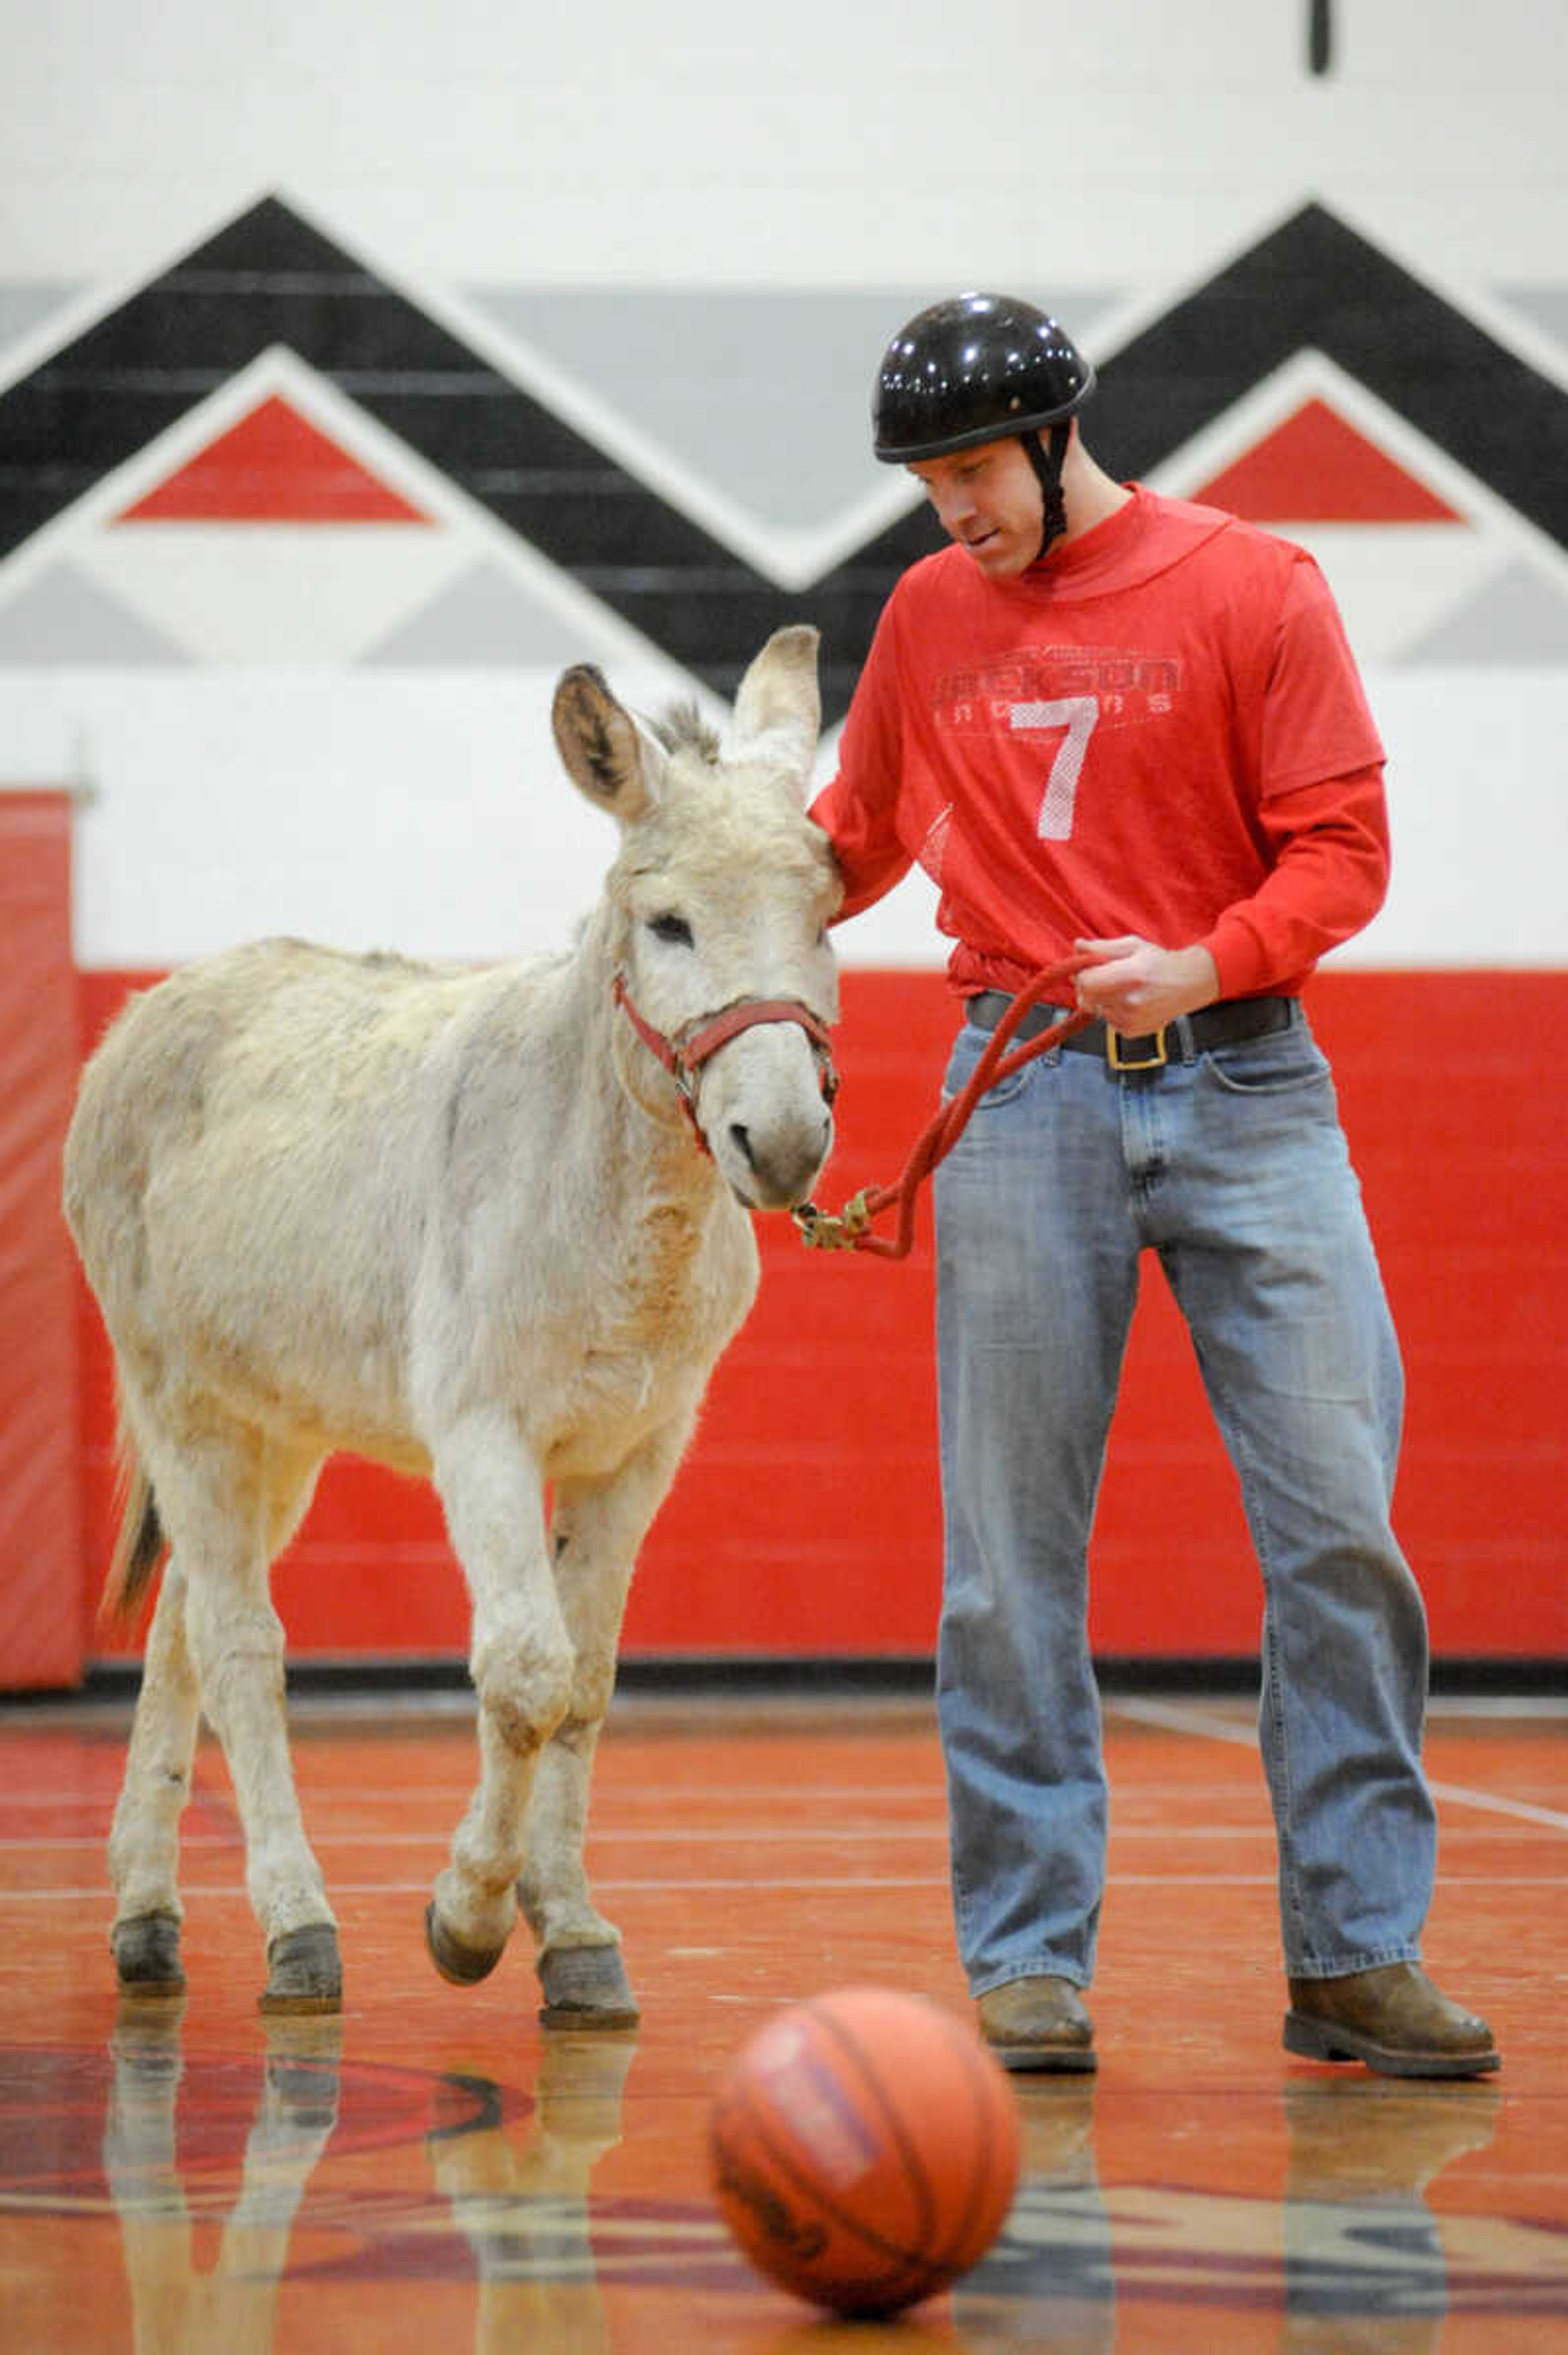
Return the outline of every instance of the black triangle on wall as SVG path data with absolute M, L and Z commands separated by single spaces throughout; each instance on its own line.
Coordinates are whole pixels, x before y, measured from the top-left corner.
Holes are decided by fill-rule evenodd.
M 270 347 L 283 345 L 561 569 L 688 668 L 726 694 L 771 629 L 805 617 L 799 599 L 785 594 L 277 198 L 270 196 L 232 221 L 0 397 L 0 557 Z M 846 583 L 837 594 L 835 700 L 841 708 L 873 622 Z
M 0 559 L 272 346 L 284 346 L 684 668 L 726 696 L 769 631 L 807 618 L 822 628 L 825 715 L 841 716 L 893 579 L 939 537 L 923 510 L 902 517 L 804 591 L 785 592 L 287 206 L 266 197 L 0 394 Z M 1105 362 L 1093 417 L 1095 450 L 1124 477 L 1143 475 L 1303 346 L 1317 346 L 1536 524 L 1568 546 L 1568 471 L 1544 465 L 1543 452 L 1568 446 L 1568 396 L 1314 202 L 1257 242 Z
M 1546 453 L 1568 448 L 1568 394 L 1317 204 L 1311 202 L 1115 353 L 1101 368 L 1093 436 L 1124 475 L 1146 474 L 1304 347 L 1317 349 L 1523 515 L 1568 548 L 1568 464 L 1550 465 Z

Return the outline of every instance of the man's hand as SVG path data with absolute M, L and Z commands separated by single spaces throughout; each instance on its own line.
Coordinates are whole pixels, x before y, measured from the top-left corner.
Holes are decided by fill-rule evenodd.
M 1219 975 L 1211 952 L 1200 946 L 1168 951 L 1136 935 L 1112 939 L 1078 939 L 1074 950 L 1095 960 L 1076 976 L 1077 1005 L 1126 1036 L 1154 1032 L 1179 1017 L 1213 1002 L 1219 995 Z

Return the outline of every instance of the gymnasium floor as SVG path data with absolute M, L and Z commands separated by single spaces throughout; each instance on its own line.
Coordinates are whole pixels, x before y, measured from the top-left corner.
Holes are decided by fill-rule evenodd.
M 924 1702 L 658 1700 L 618 1702 L 601 1754 L 591 1856 L 600 1903 L 621 1925 L 645 2019 L 635 2036 L 544 2038 L 521 1937 L 481 1987 L 448 1988 L 425 1961 L 421 1913 L 469 1786 L 474 1742 L 465 1704 L 296 1701 L 293 1721 L 302 1800 L 342 1923 L 347 1999 L 341 2019 L 263 2024 L 254 2006 L 262 1974 L 225 1769 L 204 1742 L 185 1843 L 187 1996 L 181 2004 L 118 2008 L 108 1954 L 104 1845 L 128 1716 L 117 1703 L 0 1708 L 0 2343 L 19 2354 L 258 2355 L 311 2350 L 828 2355 L 837 2348 L 1202 2355 L 1533 2355 L 1568 2344 L 1568 1704 L 1438 1705 L 1428 1735 L 1445 1841 L 1427 1957 L 1436 1976 L 1490 2018 L 1505 2053 L 1499 2077 L 1464 2084 L 1405 2083 L 1290 2060 L 1280 2049 L 1271 1838 L 1246 1704 L 1151 1700 L 1107 1704 L 1114 1838 L 1095 2010 L 1102 2062 L 1098 2078 L 1018 2080 L 1027 2174 L 1002 2241 L 962 2285 L 896 2324 L 830 2322 L 755 2278 L 724 2235 L 707 2190 L 704 2119 L 727 2057 L 774 2006 L 841 1984 L 880 1981 L 966 2009 L 949 1932 L 940 1757 Z

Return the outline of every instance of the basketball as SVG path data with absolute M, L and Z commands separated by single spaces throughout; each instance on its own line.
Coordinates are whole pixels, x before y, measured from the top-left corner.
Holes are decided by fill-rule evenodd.
M 923 1997 L 875 1987 L 850 1987 L 792 2006 L 771 2018 L 740 2048 L 715 2098 L 710 2117 L 710 2162 L 718 2205 L 741 2250 L 763 2275 L 805 2299 L 842 2314 L 891 2313 L 933 2295 L 978 2262 L 1000 2231 L 1018 2185 L 1021 2132 L 1014 2095 L 1002 2069 L 969 2027 Z

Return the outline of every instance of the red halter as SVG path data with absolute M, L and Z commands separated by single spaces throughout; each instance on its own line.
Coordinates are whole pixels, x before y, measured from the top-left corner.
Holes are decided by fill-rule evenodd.
M 631 996 L 623 974 L 617 973 L 613 985 L 613 1000 L 624 1011 L 638 1037 L 674 1080 L 683 1109 L 700 1151 L 711 1152 L 697 1116 L 697 1082 L 702 1065 L 741 1031 L 762 1023 L 794 1022 L 806 1033 L 817 1058 L 822 1099 L 831 1106 L 840 1083 L 832 1060 L 830 1034 L 825 1025 L 798 999 L 743 998 L 711 1017 L 699 1018 L 673 1039 L 655 1028 L 641 1014 Z

